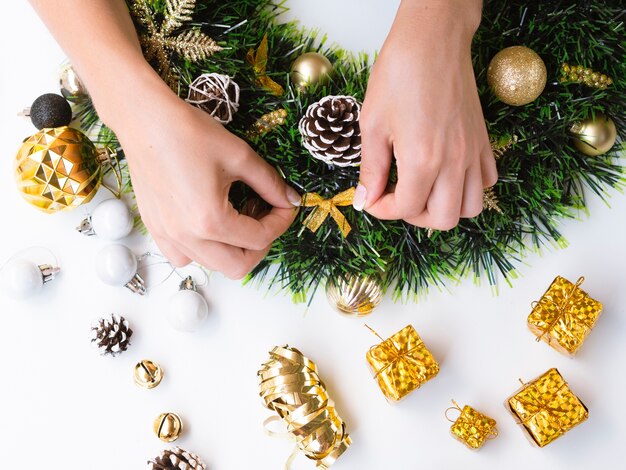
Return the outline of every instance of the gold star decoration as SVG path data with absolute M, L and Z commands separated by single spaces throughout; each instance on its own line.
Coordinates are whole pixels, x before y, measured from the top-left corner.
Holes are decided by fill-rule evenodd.
M 179 78 L 170 61 L 171 55 L 174 53 L 191 62 L 198 62 L 206 59 L 222 49 L 217 42 L 204 33 L 196 29 L 190 29 L 183 31 L 179 31 L 181 27 L 190 22 L 196 5 L 196 0 L 166 0 L 166 9 L 163 20 L 159 26 L 154 13 L 148 4 L 147 0 L 132 0 L 131 12 L 136 22 L 145 28 L 145 32 L 139 32 L 139 38 L 146 60 L 154 65 L 158 73 L 173 90 L 177 91 Z

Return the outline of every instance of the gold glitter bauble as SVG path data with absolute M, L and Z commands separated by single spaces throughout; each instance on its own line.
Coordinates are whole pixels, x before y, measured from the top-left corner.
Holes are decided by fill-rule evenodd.
M 158 386 L 161 382 L 163 378 L 163 371 L 159 364 L 149 360 L 143 360 L 136 365 L 134 371 L 134 380 L 137 385 L 143 388 L 152 389 Z
M 580 152 L 588 156 L 597 156 L 602 155 L 610 151 L 615 144 L 617 139 L 617 131 L 616 126 L 613 120 L 607 116 L 601 113 L 596 113 L 595 118 L 590 117 L 584 121 L 573 124 L 570 130 L 574 135 L 574 145 Z
M 368 276 L 352 275 L 345 278 L 341 277 L 337 279 L 329 279 L 326 286 L 326 293 L 329 303 L 340 313 L 349 316 L 363 317 L 372 313 L 381 302 L 383 294 L 382 286 L 378 279 Z
M 333 66 L 329 59 L 323 55 L 318 53 L 309 52 L 302 55 L 296 59 L 292 65 L 290 73 L 291 82 L 300 89 L 304 90 L 311 85 L 324 84 L 328 82 L 333 69 Z
M 50 213 L 72 209 L 91 200 L 99 189 L 101 174 L 101 167 L 94 144 L 80 131 L 64 126 L 65 127 L 43 129 L 25 140 L 16 157 L 15 172 L 18 188 L 26 200 L 38 209 Z
M 172 442 L 178 439 L 182 433 L 183 429 L 183 425 L 179 416 L 173 413 L 162 413 L 155 419 L 153 427 L 156 436 L 161 440 L 165 442 Z
M 487 73 L 488 83 L 496 97 L 503 102 L 512 106 L 522 106 L 530 103 L 539 97 L 545 88 L 547 81 L 547 70 L 544 62 L 539 55 L 529 48 L 522 46 L 513 46 L 502 50 L 491 60 Z

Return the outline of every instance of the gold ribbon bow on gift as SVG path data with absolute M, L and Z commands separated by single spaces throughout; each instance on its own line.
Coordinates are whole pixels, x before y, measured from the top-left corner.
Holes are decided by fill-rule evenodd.
M 267 75 L 268 49 L 268 35 L 266 32 L 256 52 L 252 49 L 249 50 L 247 54 L 247 61 L 253 68 L 257 77 L 257 85 L 265 89 L 270 93 L 276 96 L 282 96 L 284 93 L 284 88 Z
M 335 220 L 344 238 L 348 236 L 352 229 L 346 218 L 337 206 L 347 206 L 352 205 L 356 188 L 353 187 L 342 192 L 330 199 L 325 199 L 316 193 L 308 193 L 303 196 L 302 203 L 303 207 L 314 207 L 314 209 L 302 223 L 308 228 L 315 233 L 321 226 L 324 221 L 330 216 Z

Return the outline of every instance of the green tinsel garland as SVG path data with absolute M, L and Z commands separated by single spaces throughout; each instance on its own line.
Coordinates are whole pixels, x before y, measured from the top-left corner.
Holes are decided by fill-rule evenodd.
M 584 186 L 603 198 L 608 187 L 623 189 L 625 182 L 617 153 L 626 133 L 626 8 L 621 0 L 605 1 L 576 0 L 545 2 L 485 0 L 483 21 L 474 41 L 473 58 L 480 95 L 490 134 L 498 139 L 517 136 L 518 141 L 498 162 L 500 178 L 495 190 L 502 213 L 488 210 L 473 220 L 462 220 L 456 229 L 427 238 L 427 232 L 400 221 L 381 221 L 347 207 L 342 209 L 354 231 L 344 240 L 335 224 L 326 222 L 316 234 L 304 229 L 302 223 L 310 210 L 302 210 L 292 228 L 275 243 L 266 259 L 251 273 L 248 280 L 270 277 L 272 283 L 290 291 L 296 300 L 305 300 L 328 276 L 355 273 L 383 275 L 384 287 L 392 287 L 397 297 L 416 296 L 429 286 L 443 284 L 446 278 L 457 279 L 471 272 L 478 278 L 485 273 L 491 284 L 496 284 L 499 271 L 506 280 L 515 276 L 515 266 L 528 247 L 539 247 L 547 241 L 565 244 L 557 228 L 560 219 L 575 217 L 585 206 Z M 310 157 L 302 146 L 297 124 L 306 108 L 326 95 L 351 95 L 362 101 L 368 81 L 370 62 L 366 56 L 354 56 L 292 23 L 279 25 L 275 18 L 285 9 L 271 0 L 245 0 L 225 1 L 199 0 L 189 27 L 198 28 L 216 40 L 225 49 L 199 65 L 172 55 L 172 63 L 180 75 L 180 97 L 186 97 L 188 85 L 201 73 L 216 72 L 232 76 L 242 89 L 239 112 L 228 129 L 242 137 L 259 117 L 281 108 L 288 110 L 287 122 L 272 132 L 249 141 L 255 150 L 269 161 L 294 186 L 304 193 L 316 192 L 328 198 L 358 183 L 358 168 L 331 167 Z M 500 50 L 511 45 L 524 45 L 536 51 L 546 62 L 549 82 L 543 94 L 532 104 L 517 108 L 500 103 L 487 87 L 486 70 L 491 58 Z M 611 153 L 600 157 L 586 157 L 575 150 L 568 130 L 574 121 L 581 120 L 601 110 L 616 122 L 621 142 Z M 336 65 L 332 83 L 300 94 L 289 82 L 289 70 L 293 60 L 306 51 L 320 51 Z M 268 74 L 286 89 L 285 95 L 278 98 L 257 87 L 254 72 L 245 60 L 248 49 L 257 48 L 266 33 L 269 40 Z M 560 84 L 559 80 L 563 62 L 583 65 L 611 76 L 614 82 L 607 90 L 592 89 L 581 84 Z M 234 205 L 241 207 L 250 193 L 245 187 L 233 192 Z M 165 0 L 146 1 L 159 18 L 166 12 Z

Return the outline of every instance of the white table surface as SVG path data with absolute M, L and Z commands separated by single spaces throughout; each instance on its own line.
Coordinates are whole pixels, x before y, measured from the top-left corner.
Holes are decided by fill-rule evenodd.
M 308 310 L 284 296 L 266 295 L 265 289 L 250 288 L 214 275 L 205 291 L 211 307 L 210 318 L 199 333 L 187 336 L 172 331 L 164 321 L 164 304 L 178 286 L 173 278 L 144 298 L 101 284 L 94 272 L 94 256 L 105 242 L 77 234 L 74 229 L 90 207 L 50 217 L 30 208 L 15 191 L 11 165 L 22 138 L 34 132 L 30 123 L 15 114 L 42 92 L 57 92 L 56 79 L 64 55 L 24 0 L 5 9 L 0 36 L 0 128 L 3 158 L 0 162 L 0 183 L 5 217 L 1 233 L 0 264 L 25 247 L 44 246 L 54 251 L 64 272 L 39 298 L 19 303 L 0 296 L 2 323 L 0 330 L 0 467 L 27 469 L 140 469 L 165 446 L 151 433 L 152 419 L 165 410 L 181 414 L 187 431 L 177 444 L 202 455 L 211 470 L 281 469 L 293 444 L 265 436 L 260 424 L 271 413 L 263 408 L 258 394 L 256 372 L 273 345 L 290 343 L 315 361 L 355 442 L 334 467 L 338 470 L 387 469 L 554 469 L 619 468 L 626 436 L 624 405 L 626 346 L 624 267 L 625 262 L 626 198 L 616 193 L 608 206 L 596 198 L 590 198 L 590 217 L 560 225 L 570 247 L 529 256 L 512 288 L 501 286 L 499 297 L 468 279 L 446 291 L 434 290 L 417 303 L 395 304 L 389 299 L 366 321 L 386 336 L 412 322 L 442 366 L 438 377 L 394 407 L 384 400 L 365 364 L 364 353 L 377 341 L 358 320 L 342 318 L 332 311 L 321 294 Z M 545 449 L 533 448 L 502 404 L 518 387 L 518 377 L 531 380 L 551 367 L 557 367 L 591 411 L 588 421 Z M 572 361 L 543 344 L 537 344 L 524 323 L 530 308 L 558 273 L 574 281 L 584 274 L 586 291 L 606 305 L 604 314 L 578 356 Z M 312 2 L 292 1 L 293 15 L 353 49 L 374 51 L 381 44 L 399 1 L 319 0 Z M 452 398 L 480 409 L 497 420 L 500 436 L 475 454 L 451 437 L 444 413 Z M 127 316 L 135 331 L 131 348 L 118 358 L 100 357 L 89 342 L 91 322 L 112 311 Z M 167 375 L 159 388 L 148 392 L 133 385 L 132 366 L 143 357 L 162 363 Z M 138 254 L 146 249 L 146 240 L 136 236 L 127 242 Z M 302 456 L 296 460 L 295 469 L 314 468 Z

